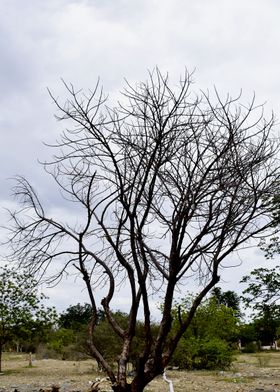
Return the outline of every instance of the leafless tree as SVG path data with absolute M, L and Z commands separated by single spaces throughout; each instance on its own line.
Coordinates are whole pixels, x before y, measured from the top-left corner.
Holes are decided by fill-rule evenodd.
M 55 146 L 56 154 L 51 162 L 45 164 L 46 171 L 51 174 L 66 199 L 79 204 L 79 223 L 71 226 L 48 216 L 35 191 L 26 179 L 18 178 L 14 192 L 23 209 L 12 213 L 11 244 L 14 258 L 33 273 L 45 274 L 50 263 L 56 263 L 57 273 L 52 279 L 59 279 L 70 265 L 75 266 L 85 281 L 93 311 L 89 329 L 91 353 L 106 371 L 116 392 L 140 392 L 156 376 L 164 371 L 181 336 L 187 329 L 201 301 L 219 280 L 221 263 L 234 251 L 245 245 L 250 239 L 264 235 L 271 226 L 271 199 L 279 189 L 279 163 L 277 158 L 279 142 L 274 133 L 275 120 L 273 114 L 267 122 L 264 118 L 262 107 L 255 106 L 254 98 L 247 106 L 240 103 L 240 96 L 234 99 L 229 96 L 223 98 L 215 91 L 212 98 L 208 93 L 195 94 L 191 91 L 192 77 L 186 72 L 177 87 L 171 89 L 169 78 L 157 69 L 144 82 L 132 87 L 128 82 L 117 108 L 110 109 L 99 86 L 87 95 L 82 91 L 76 91 L 72 85 L 65 84 L 70 97 L 64 105 L 51 95 L 59 111 L 58 119 L 71 123 Z M 117 375 L 96 347 L 93 333 L 97 321 L 98 297 L 95 290 L 100 286 L 107 290 L 101 304 L 114 333 L 122 339 L 122 349 L 119 354 Z M 179 318 L 180 322 L 178 328 L 172 327 L 172 311 L 174 295 L 177 289 L 186 290 L 195 279 L 199 280 L 201 289 L 198 293 L 188 314 Z M 135 376 L 131 382 L 127 377 L 127 366 L 131 345 L 135 335 L 136 321 L 142 308 L 144 313 L 145 345 L 138 362 Z M 124 330 L 114 318 L 110 303 L 122 281 L 130 290 L 130 308 L 128 324 Z M 161 319 L 157 336 L 152 336 L 150 295 L 158 290 L 163 298 Z

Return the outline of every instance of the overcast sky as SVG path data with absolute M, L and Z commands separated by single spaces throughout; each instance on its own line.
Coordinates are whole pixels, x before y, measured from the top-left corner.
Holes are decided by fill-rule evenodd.
M 45 88 L 50 87 L 55 96 L 63 98 L 64 94 L 60 78 L 72 83 L 78 88 L 92 88 L 100 76 L 105 91 L 114 94 L 122 88 L 124 77 L 133 82 L 145 79 L 148 71 L 158 65 L 163 72 L 168 71 L 174 80 L 178 80 L 185 67 L 191 71 L 196 69 L 194 89 L 210 89 L 215 85 L 221 93 L 237 94 L 242 87 L 245 103 L 255 91 L 258 103 L 267 102 L 268 113 L 272 108 L 280 119 L 280 90 L 279 86 L 280 54 L 280 0 L 87 0 L 0 0 L 0 130 L 1 134 L 0 197 L 0 207 L 12 206 L 10 177 L 21 174 L 27 177 L 50 204 L 55 204 L 54 190 L 36 160 L 49 157 L 49 150 L 43 146 L 42 141 L 54 141 L 62 125 L 57 123 L 53 116 L 55 109 Z M 237 268 L 224 273 L 224 289 L 234 289 L 243 273 L 265 261 L 259 250 L 253 249 L 239 256 L 243 261 L 242 272 Z M 61 310 L 67 305 L 87 301 L 85 293 L 78 288 L 70 293 L 68 288 L 74 283 L 70 281 L 48 292 L 52 302 Z M 52 205 L 65 214 L 71 213 L 70 206 Z M 1 211 L 2 224 L 6 224 L 6 215 Z M 121 293 L 117 304 L 126 303 Z

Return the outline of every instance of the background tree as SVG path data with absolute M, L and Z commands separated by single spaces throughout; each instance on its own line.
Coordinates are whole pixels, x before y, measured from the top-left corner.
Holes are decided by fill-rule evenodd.
M 58 318 L 58 328 L 52 332 L 49 341 L 48 348 L 54 351 L 54 355 L 58 354 L 65 358 L 78 358 L 92 355 L 88 342 L 88 335 L 87 333 L 92 314 L 91 304 L 79 304 L 69 306 Z M 113 366 L 117 361 L 122 344 L 122 339 L 117 335 L 112 333 L 112 329 L 102 310 L 98 308 L 98 321 L 94 330 L 94 340 L 99 351 L 103 353 L 104 358 Z M 142 321 L 137 320 L 135 334 L 130 351 L 129 361 L 135 369 L 140 354 L 141 354 L 145 340 L 145 329 Z M 112 313 L 115 320 L 125 329 L 129 322 L 129 315 L 119 310 Z M 159 324 L 151 322 L 152 335 L 156 336 Z M 52 351 L 48 351 L 47 354 L 52 355 Z
M 273 342 L 277 339 L 280 325 L 280 306 L 279 302 L 280 296 L 280 279 L 279 266 L 270 269 L 266 268 L 262 268 L 254 269 L 250 274 L 242 278 L 241 283 L 246 283 L 248 284 L 247 288 L 243 291 L 243 295 L 242 299 L 247 306 L 251 307 L 254 312 L 254 323 L 257 339 L 264 345 L 273 345 Z
M 84 348 L 82 344 L 78 347 L 77 343 L 80 339 L 81 334 L 82 336 L 84 331 L 85 330 L 79 331 L 78 337 L 73 329 L 68 328 L 60 328 L 55 330 L 51 333 L 46 346 L 45 350 L 44 355 L 57 357 L 58 355 L 62 360 L 69 359 L 76 360 L 81 358 L 79 356 L 80 352 L 83 352 Z
M 264 305 L 277 308 L 279 306 L 278 303 L 280 299 L 280 279 L 279 266 L 270 269 L 266 268 L 260 268 L 254 269 L 249 275 L 242 277 L 241 283 L 246 283 L 248 284 L 247 288 L 243 290 L 243 300 L 245 304 L 251 306 L 255 311 L 262 310 Z
M 52 335 L 48 345 L 48 348 L 55 351 L 55 353 L 60 355 L 65 359 L 71 358 L 72 359 L 80 359 L 91 355 L 88 343 L 88 330 L 92 316 L 92 308 L 90 304 L 86 303 L 82 305 L 79 302 L 78 304 L 69 306 L 63 313 L 61 313 L 58 319 L 58 329 L 52 333 Z M 114 344 L 112 344 L 112 339 L 118 339 L 118 336 L 112 335 L 111 329 L 109 332 L 109 341 L 104 330 L 101 334 L 94 339 L 99 342 L 101 341 L 107 344 L 109 353 L 113 351 Z M 101 309 L 97 309 L 97 324 L 100 331 L 99 325 L 104 319 L 104 313 Z M 95 332 L 96 334 L 96 327 Z
M 14 334 L 13 339 L 5 345 L 5 349 L 6 348 L 19 352 L 19 351 L 36 353 L 38 356 L 40 347 L 47 344 L 55 328 L 56 320 L 57 315 L 55 309 L 50 308 L 44 310 L 45 316 L 33 318 L 23 324 L 16 327 Z
M 55 316 L 54 310 L 50 308 L 46 308 L 39 302 L 45 297 L 37 293 L 37 282 L 31 278 L 29 274 L 19 273 L 7 267 L 0 268 L 0 373 L 1 371 L 1 367 L 2 351 L 5 344 L 23 337 L 28 338 L 32 335 L 31 325 L 35 323 L 49 323 L 53 321 Z
M 241 302 L 240 296 L 239 298 L 238 294 L 233 291 L 230 290 L 223 292 L 221 288 L 219 287 L 215 287 L 212 291 L 212 297 L 216 299 L 217 303 L 221 305 L 222 304 L 229 308 L 233 309 L 234 310 L 237 317 L 241 317 L 240 300 Z
M 62 133 L 53 162 L 45 164 L 46 171 L 51 174 L 66 199 L 74 202 L 80 222 L 73 225 L 50 216 L 30 183 L 25 178 L 19 178 L 13 192 L 24 208 L 11 213 L 14 224 L 11 228 L 11 244 L 14 259 L 33 273 L 45 274 L 48 266 L 59 260 L 60 269 L 55 276 L 49 276 L 50 280 L 60 279 L 67 267 L 74 265 L 85 281 L 92 308 L 90 339 L 91 353 L 107 372 L 115 392 L 140 391 L 156 376 L 161 373 L 169 362 L 180 339 L 188 328 L 201 301 L 219 280 L 219 268 L 228 255 L 254 237 L 264 235 L 271 226 L 271 199 L 278 189 L 279 173 L 277 157 L 279 145 L 273 134 L 274 116 L 267 121 L 263 117 L 263 108 L 255 105 L 253 100 L 248 106 L 238 102 L 241 98 L 221 97 L 216 93 L 213 98 L 206 94 L 195 95 L 191 92 L 192 78 L 187 71 L 176 88 L 171 88 L 169 78 L 156 69 L 145 82 L 132 86 L 127 84 L 119 105 L 115 108 L 109 108 L 98 86 L 91 92 L 76 91 L 72 85 L 65 85 L 70 97 L 64 105 L 52 97 L 60 112 L 57 117 L 67 123 L 67 130 Z M 98 322 L 98 301 L 102 287 L 105 292 L 101 305 L 112 330 L 121 340 L 117 375 L 97 346 L 93 332 Z M 173 296 L 179 286 L 186 288 L 195 280 L 202 283 L 189 311 L 180 321 L 176 329 L 172 328 Z M 144 318 L 145 344 L 140 355 L 134 379 L 130 382 L 127 378 L 127 367 L 140 311 Z M 117 295 L 115 288 L 125 280 L 130 300 L 129 321 L 123 328 L 115 317 L 110 306 L 112 298 Z M 159 290 L 163 299 L 162 316 L 156 338 L 152 336 L 150 297 Z
M 275 341 L 279 338 L 280 316 L 279 308 L 277 309 L 273 308 L 264 305 L 261 312 L 254 318 L 254 326 L 256 333 L 257 339 L 260 343 L 260 346 L 271 346 L 271 348 L 275 348 Z
M 233 354 L 237 347 L 237 342 L 239 331 L 239 320 L 234 309 L 216 301 L 216 297 L 212 296 L 201 304 L 191 322 L 189 327 L 180 340 L 172 358 L 171 363 L 181 368 L 194 369 L 224 369 L 229 367 L 233 360 Z M 191 296 L 176 305 L 173 311 L 174 315 L 174 319 L 173 328 L 176 328 L 176 323 L 179 323 L 181 317 L 186 317 L 192 305 L 193 301 Z
M 252 353 L 260 350 L 258 335 L 256 330 L 254 321 L 250 321 L 250 322 L 243 323 L 239 326 L 239 330 L 238 334 L 241 344 L 242 348 L 242 352 Z
M 58 323 L 60 327 L 74 330 L 75 332 L 79 330 L 81 327 L 86 326 L 88 325 L 91 319 L 92 315 L 92 308 L 90 304 L 86 303 L 82 306 L 79 302 L 77 305 L 73 305 L 68 307 L 59 317 Z M 102 317 L 101 314 L 100 317 Z
M 107 361 L 113 365 L 113 364 L 117 362 L 119 353 L 121 351 L 122 343 L 122 339 L 114 334 L 112 334 L 112 329 L 107 319 L 103 317 L 97 325 L 94 332 L 94 339 L 96 343 L 98 350 L 102 352 Z M 133 365 L 133 369 L 137 369 L 139 358 L 144 349 L 146 336 L 145 331 L 145 326 L 143 322 L 137 319 L 135 330 L 135 336 L 132 343 L 130 350 L 129 359 L 129 363 Z M 125 329 L 129 323 L 129 315 L 121 311 L 113 312 L 114 319 Z M 151 333 L 154 339 L 157 335 L 158 329 L 159 327 L 157 323 L 151 321 Z

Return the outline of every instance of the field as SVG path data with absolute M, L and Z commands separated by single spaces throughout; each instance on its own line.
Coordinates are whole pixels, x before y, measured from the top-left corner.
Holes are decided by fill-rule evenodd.
M 280 353 L 265 352 L 258 354 L 247 354 L 239 355 L 230 370 L 226 371 L 167 371 L 167 376 L 173 380 L 174 388 L 175 392 L 201 391 L 230 392 L 245 392 L 253 390 L 257 388 L 262 389 L 268 389 L 280 392 Z M 33 359 L 32 366 L 29 366 L 29 359 L 28 355 L 20 354 L 17 355 L 4 353 L 3 362 L 3 373 L 0 377 L 0 391 L 27 391 L 43 389 L 48 390 L 54 385 L 60 386 L 60 392 L 68 391 L 66 392 L 79 391 L 84 392 L 88 391 L 92 383 L 97 378 L 103 378 L 105 375 L 97 371 L 95 362 L 91 360 L 83 361 L 63 361 L 50 359 L 40 360 Z M 145 392 L 164 392 L 169 390 L 168 385 L 163 381 L 162 377 L 159 377 L 146 387 Z M 102 391 L 110 391 L 109 383 L 105 381 L 100 384 Z

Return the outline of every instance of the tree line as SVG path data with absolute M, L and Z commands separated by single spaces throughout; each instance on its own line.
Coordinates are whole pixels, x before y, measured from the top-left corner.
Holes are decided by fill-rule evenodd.
M 255 352 L 261 349 L 261 345 L 275 347 L 273 343 L 280 339 L 280 306 L 276 303 L 278 292 L 274 289 L 279 287 L 279 275 L 275 268 L 270 270 L 259 268 L 241 280 L 249 284 L 240 297 L 234 291 L 224 291 L 216 286 L 211 292 L 209 298 L 202 302 L 192 320 L 190 327 L 180 340 L 170 362 L 170 366 L 174 366 L 183 369 L 225 369 L 231 365 L 235 353 L 242 348 L 242 352 Z M 1 368 L 1 351 L 31 352 L 36 354 L 37 358 L 58 358 L 64 360 L 80 360 L 92 357 L 88 341 L 89 337 L 89 327 L 92 317 L 92 307 L 88 303 L 69 306 L 64 312 L 58 314 L 54 308 L 45 308 L 41 302 L 45 297 L 38 294 L 38 289 L 34 280 L 29 276 L 4 267 L 0 274 L 0 370 Z M 98 319 L 93 338 L 97 346 L 111 366 L 117 363 L 122 341 L 119 337 L 112 333 L 112 328 L 103 310 L 98 309 Z M 130 351 L 129 362 L 134 370 L 138 368 L 139 354 L 143 348 L 145 336 L 145 325 L 143 321 L 137 319 L 136 334 Z M 190 294 L 174 304 L 172 311 L 172 329 L 176 330 L 178 322 L 190 311 L 195 295 Z M 120 311 L 114 311 L 114 317 L 122 327 L 126 328 L 129 321 L 129 315 Z M 244 321 L 242 310 L 242 304 L 252 307 L 252 319 L 248 322 Z M 153 335 L 156 336 L 160 327 L 159 322 L 154 321 L 151 327 Z M 263 301 L 263 295 L 269 297 L 270 301 Z M 98 363 L 101 369 L 103 363 Z

